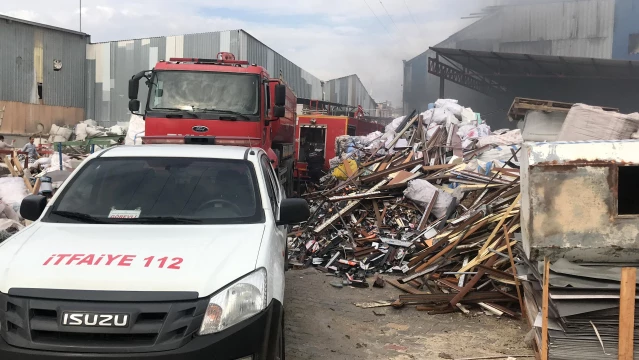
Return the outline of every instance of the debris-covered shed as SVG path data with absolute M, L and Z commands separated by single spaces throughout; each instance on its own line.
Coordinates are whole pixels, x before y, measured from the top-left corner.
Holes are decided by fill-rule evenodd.
M 521 163 L 522 216 L 523 242 L 526 253 L 531 260 L 543 259 L 546 255 L 552 259 L 563 258 L 573 261 L 598 262 L 626 262 L 639 260 L 639 203 L 637 199 L 639 180 L 639 142 L 635 140 L 618 141 L 592 141 L 525 144 Z

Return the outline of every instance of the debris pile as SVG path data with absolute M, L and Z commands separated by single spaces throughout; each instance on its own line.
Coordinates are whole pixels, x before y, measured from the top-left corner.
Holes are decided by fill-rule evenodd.
M 317 184 L 308 184 L 305 196 L 311 206 L 312 215 L 308 222 L 294 229 L 289 235 L 289 262 L 295 269 L 312 266 L 341 278 L 333 286 L 347 285 L 355 287 L 383 286 L 387 283 L 409 293 L 400 296 L 393 306 L 416 305 L 418 309 L 436 313 L 458 311 L 469 312 L 467 305 L 476 305 L 493 314 L 517 316 L 519 301 L 512 249 L 518 241 L 512 236 L 519 228 L 519 174 L 517 153 L 522 139 L 519 130 L 492 132 L 478 114 L 457 104 L 457 100 L 439 100 L 431 110 L 396 119 L 387 126 L 385 134 L 375 133 L 368 136 L 338 139 L 338 158 L 332 159 L 333 169 Z M 399 279 L 384 274 L 400 275 Z

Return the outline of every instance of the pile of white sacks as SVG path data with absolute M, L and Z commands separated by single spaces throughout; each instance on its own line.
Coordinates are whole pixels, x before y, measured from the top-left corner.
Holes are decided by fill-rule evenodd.
M 420 114 L 427 129 L 427 141 L 440 128 L 444 128 L 448 131 L 455 131 L 462 141 L 462 147 L 467 151 L 490 145 L 486 150 L 486 159 L 495 159 L 508 158 L 512 155 L 508 146 L 521 144 L 523 140 L 520 129 L 513 130 L 505 129 L 492 131 L 489 125 L 484 122 L 479 113 L 475 113 L 471 108 L 464 107 L 454 99 L 439 99 L 434 103 L 434 107 Z M 367 150 L 382 148 L 376 154 L 394 153 L 394 147 L 401 148 L 407 144 L 407 140 L 401 138 L 391 149 L 390 144 L 396 136 L 403 129 L 398 129 L 406 117 L 402 116 L 395 119 L 385 127 L 385 133 L 377 131 L 365 136 L 341 136 L 336 140 L 340 145 L 335 147 L 344 151 L 335 158 L 330 160 L 331 167 L 339 165 L 343 159 L 358 155 L 356 149 Z

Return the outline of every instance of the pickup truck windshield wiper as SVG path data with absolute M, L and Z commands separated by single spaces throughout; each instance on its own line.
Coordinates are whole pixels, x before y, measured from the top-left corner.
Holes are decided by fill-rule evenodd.
M 64 211 L 52 211 L 51 213 L 55 215 L 75 220 L 86 223 L 100 223 L 98 224 L 112 223 L 99 218 L 97 218 L 92 216 L 84 213 Z
M 209 108 L 194 108 L 194 110 L 205 112 L 211 112 L 224 114 L 228 114 L 235 115 L 242 118 L 246 120 L 251 120 L 247 116 L 239 112 L 228 110 L 224 110 Z
M 179 217 L 163 216 L 157 217 L 143 217 L 127 219 L 118 219 L 118 222 L 132 223 L 149 224 L 202 224 L 202 220 L 196 219 Z

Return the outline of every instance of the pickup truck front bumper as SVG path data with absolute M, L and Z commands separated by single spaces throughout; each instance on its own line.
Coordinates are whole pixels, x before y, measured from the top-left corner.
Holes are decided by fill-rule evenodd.
M 0 337 L 0 360 L 62 360 L 66 359 L 83 360 L 111 360 L 115 359 L 136 360 L 194 360 L 205 359 L 209 360 L 260 359 L 275 359 L 279 348 L 281 324 L 283 313 L 283 306 L 278 300 L 272 300 L 271 304 L 259 314 L 245 321 L 219 333 L 203 336 L 195 336 L 183 346 L 173 350 L 157 352 L 137 353 L 99 353 L 77 352 L 65 352 L 34 350 L 10 346 L 5 340 Z

